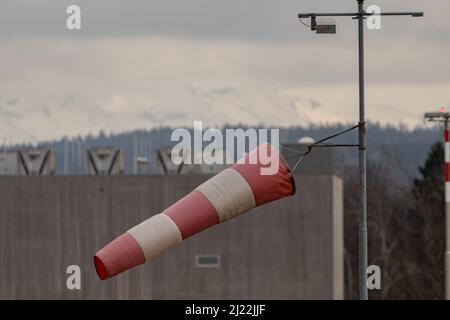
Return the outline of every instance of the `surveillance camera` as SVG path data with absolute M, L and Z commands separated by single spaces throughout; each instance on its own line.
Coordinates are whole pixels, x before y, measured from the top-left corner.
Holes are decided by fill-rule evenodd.
M 317 34 L 336 34 L 336 24 L 333 19 L 317 19 L 316 23 L 315 30 Z

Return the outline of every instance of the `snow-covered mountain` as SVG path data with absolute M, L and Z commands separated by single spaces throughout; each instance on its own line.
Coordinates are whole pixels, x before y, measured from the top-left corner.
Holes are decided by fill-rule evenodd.
M 205 126 L 220 127 L 226 124 L 237 125 L 277 127 L 306 126 L 310 124 L 357 122 L 357 97 L 352 87 L 348 86 L 342 89 L 341 95 L 335 93 L 336 90 L 330 89 L 330 94 L 319 95 L 319 89 L 313 88 L 282 90 L 275 88 L 250 88 L 236 85 L 218 86 L 209 86 L 190 83 L 184 90 L 179 90 L 176 95 L 164 94 L 132 97 L 116 92 L 109 94 L 106 98 L 97 100 L 77 94 L 66 96 L 56 96 L 50 101 L 33 97 L 0 99 L 0 144 L 7 144 L 17 142 L 34 142 L 67 136 L 71 137 L 90 133 L 95 134 L 101 131 L 108 132 L 119 132 L 137 129 L 148 129 L 160 127 L 192 127 L 195 120 L 202 120 Z M 370 119 L 386 123 L 400 121 L 412 127 L 420 122 L 420 114 L 411 113 L 386 105 L 380 105 L 369 110 Z M 326 87 L 322 92 L 327 93 Z M 334 95 L 335 99 L 328 97 Z

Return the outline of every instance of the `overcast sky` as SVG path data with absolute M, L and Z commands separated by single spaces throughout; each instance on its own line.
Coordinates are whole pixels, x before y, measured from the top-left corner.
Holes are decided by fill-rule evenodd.
M 348 18 L 337 18 L 337 35 L 315 35 L 300 23 L 296 17 L 298 12 L 333 11 L 355 11 L 355 0 L 192 0 L 130 1 L 102 0 L 70 1 L 34 1 L 2 0 L 0 6 L 0 142 L 34 141 L 97 132 L 101 129 L 114 132 L 162 125 L 192 126 L 193 120 L 203 120 L 210 125 L 229 123 L 264 124 L 268 126 L 306 125 L 311 122 L 357 122 L 357 87 L 356 22 Z M 420 1 L 416 0 L 373 0 L 365 3 L 379 5 L 383 11 L 425 10 L 425 18 L 383 18 L 381 30 L 366 31 L 367 115 L 370 120 L 386 123 L 407 123 L 411 128 L 421 123 L 422 114 L 442 106 L 450 108 L 450 20 L 447 15 L 450 10 L 449 0 Z M 71 3 L 81 6 L 82 30 L 76 31 L 66 29 L 66 9 Z

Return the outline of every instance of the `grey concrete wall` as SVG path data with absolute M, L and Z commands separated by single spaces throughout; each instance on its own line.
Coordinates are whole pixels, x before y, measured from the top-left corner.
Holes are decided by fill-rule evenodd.
M 120 176 L 98 177 L 83 176 L 15 177 L 2 176 L 0 180 L 0 299 L 53 299 L 57 298 L 86 299 L 98 298 L 147 299 L 325 299 L 343 298 L 342 181 L 334 176 L 296 176 L 297 192 L 295 196 L 263 206 L 235 219 L 214 227 L 185 241 L 153 261 L 106 281 L 101 281 L 97 278 L 92 262 L 93 254 L 104 245 L 134 225 L 161 211 L 205 180 L 209 176 Z M 66 286 L 66 267 L 73 264 L 80 265 L 82 272 L 82 289 L 70 291 Z M 221 263 L 220 268 L 196 268 L 195 259 L 196 254 L 220 254 Z

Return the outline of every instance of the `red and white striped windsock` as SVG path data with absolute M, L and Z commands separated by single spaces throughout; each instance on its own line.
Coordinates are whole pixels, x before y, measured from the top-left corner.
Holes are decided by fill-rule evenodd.
M 193 191 L 167 209 L 132 228 L 98 251 L 94 258 L 95 267 L 98 275 L 102 280 L 116 275 L 126 270 L 150 260 L 185 239 L 199 232 L 216 224 L 224 222 L 246 212 L 254 207 L 295 194 L 295 185 L 289 167 L 277 149 L 268 144 L 262 144 L 234 165 L 224 170 L 199 186 Z M 261 154 L 269 155 L 271 159 L 276 159 L 278 166 L 271 175 L 262 174 L 263 168 L 267 168 L 267 161 L 261 161 Z
M 450 152 L 449 131 L 449 125 L 446 121 L 445 126 L 445 142 L 444 146 L 445 158 L 445 201 L 446 203 L 450 203 Z

